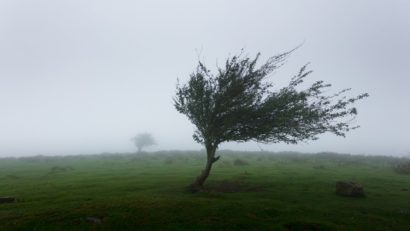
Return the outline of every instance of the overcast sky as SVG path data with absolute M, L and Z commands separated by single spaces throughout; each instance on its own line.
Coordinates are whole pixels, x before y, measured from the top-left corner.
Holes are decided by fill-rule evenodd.
M 288 60 L 287 64 L 270 78 L 279 87 L 287 83 L 300 67 L 308 62 L 314 71 L 309 77 L 309 81 L 322 80 L 332 84 L 335 91 L 352 86 L 351 96 L 367 91 L 371 96 L 357 104 L 359 115 L 354 122 L 362 126 L 344 138 L 324 133 L 319 140 L 298 145 L 271 144 L 259 146 L 265 150 L 313 152 L 328 151 L 361 154 L 410 155 L 410 90 L 410 0 L 379 1 L 375 0 L 319 0 L 300 1 L 244 0 L 213 0 L 201 1 L 183 0 L 164 1 L 42 0 L 32 1 L 0 0 L 0 156 L 47 154 L 52 155 L 110 152 L 130 152 L 136 150 L 129 138 L 140 132 L 151 132 L 159 144 L 148 150 L 183 149 L 202 149 L 191 139 L 194 128 L 186 118 L 174 109 L 172 100 L 177 77 L 184 83 L 195 67 L 199 55 L 212 68 L 232 54 L 237 54 L 243 47 L 250 56 L 262 52 L 262 61 L 268 57 L 291 49 L 304 43 Z M 222 145 L 221 149 L 260 150 L 256 143 L 251 142 L 243 144 L 231 143 Z

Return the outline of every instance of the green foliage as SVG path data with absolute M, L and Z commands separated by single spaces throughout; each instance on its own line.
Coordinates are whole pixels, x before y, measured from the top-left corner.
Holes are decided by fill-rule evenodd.
M 174 101 L 175 108 L 181 113 L 187 116 L 197 129 L 193 138 L 198 142 L 209 146 L 216 147 L 222 142 L 235 141 L 242 142 L 252 140 L 260 142 L 278 142 L 295 143 L 306 140 L 317 139 L 317 135 L 326 132 L 330 132 L 342 137 L 351 129 L 357 128 L 349 123 L 357 113 L 356 107 L 351 106 L 357 101 L 369 95 L 365 93 L 349 99 L 344 94 L 351 89 L 345 89 L 333 95 L 324 95 L 332 85 L 318 81 L 302 91 L 297 88 L 311 72 L 303 65 L 298 74 L 292 78 L 288 86 L 274 91 L 272 83 L 267 82 L 267 77 L 274 71 L 280 67 L 292 51 L 271 57 L 261 66 L 256 65 L 261 54 L 252 59 L 241 54 L 227 59 L 223 68 L 218 68 L 217 74 L 212 74 L 210 70 L 200 61 L 195 72 L 191 74 L 187 84 L 177 85 L 177 92 Z

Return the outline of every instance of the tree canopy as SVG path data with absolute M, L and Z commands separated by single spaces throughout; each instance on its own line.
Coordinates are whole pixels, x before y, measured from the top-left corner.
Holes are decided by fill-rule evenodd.
M 254 58 L 250 58 L 242 53 L 227 59 L 223 67 L 219 67 L 214 74 L 200 60 L 196 69 L 190 76 L 189 81 L 185 84 L 177 83 L 177 91 L 174 100 L 174 105 L 177 111 L 187 116 L 197 129 L 192 137 L 198 142 L 205 145 L 208 155 L 208 161 L 215 162 L 218 158 L 214 157 L 215 151 L 220 143 L 232 141 L 243 142 L 252 140 L 265 143 L 274 143 L 278 142 L 295 143 L 302 141 L 317 139 L 319 134 L 330 132 L 343 137 L 349 130 L 358 128 L 350 123 L 357 114 L 357 109 L 352 105 L 357 101 L 369 95 L 366 93 L 353 97 L 344 96 L 351 89 L 344 89 L 334 94 L 326 95 L 331 85 L 318 80 L 305 89 L 300 89 L 305 79 L 312 71 L 307 69 L 307 65 L 303 66 L 285 87 L 275 90 L 273 84 L 266 79 L 274 71 L 279 68 L 293 51 L 293 50 L 269 58 L 266 62 L 259 66 L 257 64 L 260 57 L 259 52 Z
M 131 139 L 134 143 L 137 148 L 138 148 L 138 152 L 141 152 L 144 146 L 145 147 L 155 145 L 156 143 L 153 137 L 150 133 L 140 133 Z

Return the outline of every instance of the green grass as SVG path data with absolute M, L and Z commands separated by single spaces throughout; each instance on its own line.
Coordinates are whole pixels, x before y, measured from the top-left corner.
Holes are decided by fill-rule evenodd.
M 407 160 L 388 157 L 372 157 L 341 155 L 326 153 L 307 155 L 292 153 L 235 152 L 223 151 L 221 159 L 216 163 L 206 184 L 207 191 L 194 194 L 187 192 L 185 188 L 201 170 L 204 163 L 205 154 L 197 152 L 162 152 L 151 154 L 114 154 L 79 156 L 14 158 L 0 159 L 0 196 L 12 196 L 17 198 L 18 202 L 9 204 L 0 204 L 0 230 L 373 230 L 410 230 L 410 175 L 397 173 L 394 168 L 397 164 Z M 335 194 L 335 181 L 348 180 L 362 183 L 366 194 L 366 198 L 355 198 L 341 197 Z M 235 159 L 245 160 L 249 165 L 234 166 Z M 88 221 L 86 217 L 94 217 L 101 220 L 101 224 Z

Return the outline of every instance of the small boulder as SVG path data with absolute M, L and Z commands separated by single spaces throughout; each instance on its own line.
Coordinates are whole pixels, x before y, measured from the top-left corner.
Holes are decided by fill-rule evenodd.
M 352 197 L 363 197 L 365 196 L 364 192 L 363 187 L 361 184 L 354 182 L 339 181 L 337 182 L 336 183 L 336 192 L 338 195 Z
M 96 224 L 102 224 L 102 220 L 100 218 L 94 217 L 86 217 L 86 220 L 91 223 Z
M 12 197 L 0 197 L 0 204 L 7 203 L 12 203 L 16 202 L 16 198 Z

